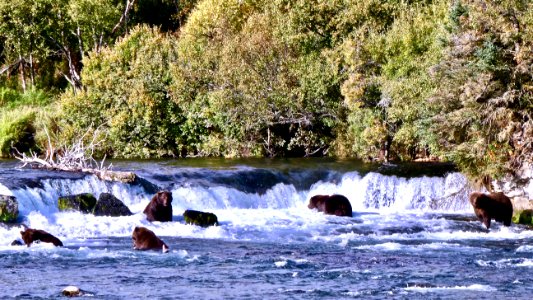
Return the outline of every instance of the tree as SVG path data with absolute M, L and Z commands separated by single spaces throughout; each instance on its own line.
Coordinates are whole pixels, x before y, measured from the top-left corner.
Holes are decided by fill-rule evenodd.
M 20 74 L 20 82 L 23 90 L 26 90 L 28 77 L 32 87 L 35 82 L 34 64 L 37 59 L 45 57 L 47 53 L 44 40 L 41 34 L 42 28 L 42 20 L 48 18 L 46 8 L 43 1 L 3 0 L 0 3 L 0 36 L 3 41 L 3 53 L 6 66 L 2 69 L 2 73 L 17 70 Z
M 245 156 L 304 156 L 327 153 L 337 123 L 342 110 L 337 108 L 340 102 L 339 83 L 336 75 L 337 69 L 321 51 L 318 47 L 312 51 L 292 42 L 292 32 L 286 30 L 286 15 L 282 4 L 259 1 L 202 1 L 192 15 L 180 38 L 180 63 L 175 71 L 176 82 L 174 95 L 177 103 L 195 116 L 192 121 L 200 129 L 197 150 L 204 155 Z
M 533 122 L 531 113 L 533 105 L 533 80 L 531 68 L 533 61 L 533 4 L 529 1 L 457 1 L 450 10 L 450 34 L 443 59 L 433 70 L 433 80 L 440 85 L 432 97 L 430 103 L 433 115 L 430 128 L 435 138 L 434 148 L 443 156 L 455 162 L 468 174 L 474 177 L 497 177 L 516 169 L 524 162 L 531 161 L 533 146 L 531 142 L 533 135 Z
M 105 47 L 85 60 L 85 66 L 82 74 L 84 78 L 84 90 L 76 94 L 67 92 L 62 95 L 62 122 L 63 140 L 73 140 L 82 133 L 98 129 L 107 140 L 96 150 L 118 157 L 151 157 L 176 156 L 180 154 L 178 146 L 181 138 L 180 124 L 183 120 L 181 109 L 170 98 L 172 79 L 170 75 L 171 66 L 177 62 L 177 45 L 172 38 L 146 26 L 139 26 L 133 28 L 127 36 L 121 39 L 112 47 Z
M 40 66 L 47 66 L 46 61 L 52 61 L 58 57 L 66 62 L 66 70 L 61 70 L 64 77 L 77 91 L 82 85 L 80 74 L 83 57 L 90 51 L 97 53 L 102 46 L 113 42 L 118 35 L 113 29 L 119 22 L 124 7 L 121 1 L 91 0 L 37 0 L 31 1 L 15 0 L 13 1 L 0 1 L 0 16 L 2 20 L 0 27 L 0 36 L 4 42 L 4 51 L 7 67 L 3 70 L 8 71 L 18 68 L 21 75 L 21 86 L 26 90 L 26 80 L 29 76 L 32 85 L 34 84 L 36 68 Z

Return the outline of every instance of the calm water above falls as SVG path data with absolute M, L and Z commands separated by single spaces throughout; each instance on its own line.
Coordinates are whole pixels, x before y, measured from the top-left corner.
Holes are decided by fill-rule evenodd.
M 18 198 L 22 221 L 30 227 L 44 229 L 60 238 L 66 247 L 56 248 L 47 244 L 35 244 L 31 248 L 8 245 L 20 236 L 21 226 L 0 226 L 0 298 L 37 299 L 61 298 L 60 291 L 67 285 L 76 285 L 95 299 L 267 299 L 414 299 L 530 299 L 533 288 L 533 232 L 517 224 L 507 228 L 495 223 L 489 232 L 475 219 L 467 198 L 470 191 L 465 187 L 466 179 L 459 173 L 439 173 L 432 167 L 420 170 L 408 179 L 400 166 L 363 166 L 355 163 L 323 160 L 299 161 L 254 161 L 228 162 L 198 160 L 174 162 L 117 163 L 116 169 L 133 170 L 146 180 L 134 185 L 102 182 L 89 175 L 16 169 L 13 162 L 0 162 L 0 194 L 12 194 Z M 98 217 L 72 212 L 58 212 L 57 196 L 82 192 L 110 192 L 122 200 L 135 215 L 128 217 Z M 353 218 L 327 216 L 307 208 L 307 201 L 311 195 L 341 193 L 348 197 L 354 210 Z M 173 191 L 174 221 L 169 223 L 148 223 L 141 211 L 154 193 L 159 188 Z M 138 224 L 150 228 L 171 247 L 170 253 L 142 252 L 132 250 L 131 232 Z M 218 216 L 220 227 L 203 228 L 184 224 L 181 214 L 188 208 L 213 212 Z

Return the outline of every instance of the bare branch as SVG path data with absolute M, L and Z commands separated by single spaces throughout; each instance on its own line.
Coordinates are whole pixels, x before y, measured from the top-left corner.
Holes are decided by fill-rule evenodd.
M 15 149 L 18 154 L 14 157 L 22 162 L 24 167 L 28 165 L 54 170 L 73 171 L 85 171 L 95 173 L 109 170 L 112 165 L 106 166 L 104 164 L 105 157 L 99 165 L 93 157 L 95 149 L 102 141 L 98 141 L 99 132 L 98 128 L 92 133 L 93 135 L 88 145 L 85 145 L 84 141 L 92 129 L 90 128 L 75 142 L 70 146 L 63 146 L 56 149 L 53 145 L 47 128 L 45 126 L 44 130 L 48 140 L 48 148 L 44 159 L 37 156 L 38 155 L 30 151 L 30 156 L 20 152 Z
M 127 0 L 125 9 L 119 21 L 114 27 L 112 30 L 112 33 L 115 33 L 122 25 L 123 24 L 127 23 L 128 16 L 129 12 L 133 6 L 135 2 L 135 0 Z

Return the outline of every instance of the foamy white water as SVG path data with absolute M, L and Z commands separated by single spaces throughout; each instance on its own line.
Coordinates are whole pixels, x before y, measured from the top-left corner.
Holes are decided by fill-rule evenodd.
M 13 240 L 20 239 L 22 225 L 0 226 L 0 268 L 16 270 L 1 275 L 8 288 L 0 292 L 0 298 L 55 297 L 62 286 L 76 285 L 98 298 L 160 298 L 187 297 L 223 299 L 236 298 L 254 298 L 259 294 L 266 299 L 289 298 L 293 299 L 358 297 L 379 299 L 390 297 L 425 299 L 431 297 L 454 299 L 491 297 L 520 299 L 533 281 L 523 273 L 531 270 L 533 258 L 533 231 L 518 225 L 507 227 L 495 222 L 489 231 L 476 219 L 468 201 L 470 190 L 463 175 L 454 172 L 441 176 L 422 176 L 407 178 L 373 172 L 325 170 L 302 170 L 286 172 L 238 166 L 227 169 L 197 169 L 166 166 L 161 172 L 155 168 L 141 172 L 145 179 L 159 188 L 171 191 L 173 196 L 173 222 L 148 222 L 142 212 L 154 192 L 149 185 L 102 182 L 93 176 L 43 175 L 35 171 L 0 171 L 0 193 L 14 195 L 19 201 L 20 221 L 32 228 L 44 229 L 61 239 L 66 247 L 56 248 L 49 244 L 36 244 L 31 247 L 9 245 Z M 129 207 L 134 215 L 125 217 L 102 217 L 76 212 L 60 212 L 57 207 L 58 196 L 88 192 L 98 197 L 101 193 L 112 193 Z M 308 199 L 313 195 L 335 193 L 346 195 L 354 210 L 352 218 L 329 216 L 307 208 Z M 145 226 L 152 230 L 171 247 L 170 253 L 142 252 L 132 250 L 131 234 L 135 226 Z M 182 214 L 185 209 L 208 211 L 217 215 L 220 226 L 204 228 L 185 224 Z M 36 272 L 46 272 L 32 287 L 16 284 Z M 43 271 L 44 261 L 49 266 Z

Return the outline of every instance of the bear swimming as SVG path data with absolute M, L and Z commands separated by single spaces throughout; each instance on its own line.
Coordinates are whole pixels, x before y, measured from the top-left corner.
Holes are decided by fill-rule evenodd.
M 470 195 L 469 200 L 473 207 L 475 213 L 479 220 L 483 222 L 487 229 L 489 229 L 491 224 L 491 219 L 502 223 L 506 226 L 510 226 L 513 212 L 512 204 L 509 198 L 501 192 L 485 194 L 479 192 L 475 192 Z
M 35 241 L 39 241 L 48 243 L 52 243 L 55 246 L 63 246 L 63 244 L 58 238 L 43 230 L 34 229 L 28 228 L 26 228 L 25 231 L 20 231 L 21 235 L 24 242 L 27 246 L 28 247 Z
M 154 232 L 144 227 L 135 227 L 133 233 L 132 232 L 133 248 L 136 250 L 161 250 L 165 253 L 168 252 L 169 248 L 163 241 L 156 236 Z
M 158 191 L 153 197 L 149 203 L 143 211 L 147 216 L 147 220 L 151 222 L 155 221 L 166 222 L 172 221 L 172 194 L 167 191 Z
M 336 194 L 334 195 L 316 195 L 310 198 L 308 208 L 313 209 L 315 208 L 322 212 L 326 214 L 351 217 L 352 215 L 352 209 L 351 205 L 349 201 L 345 196 Z

